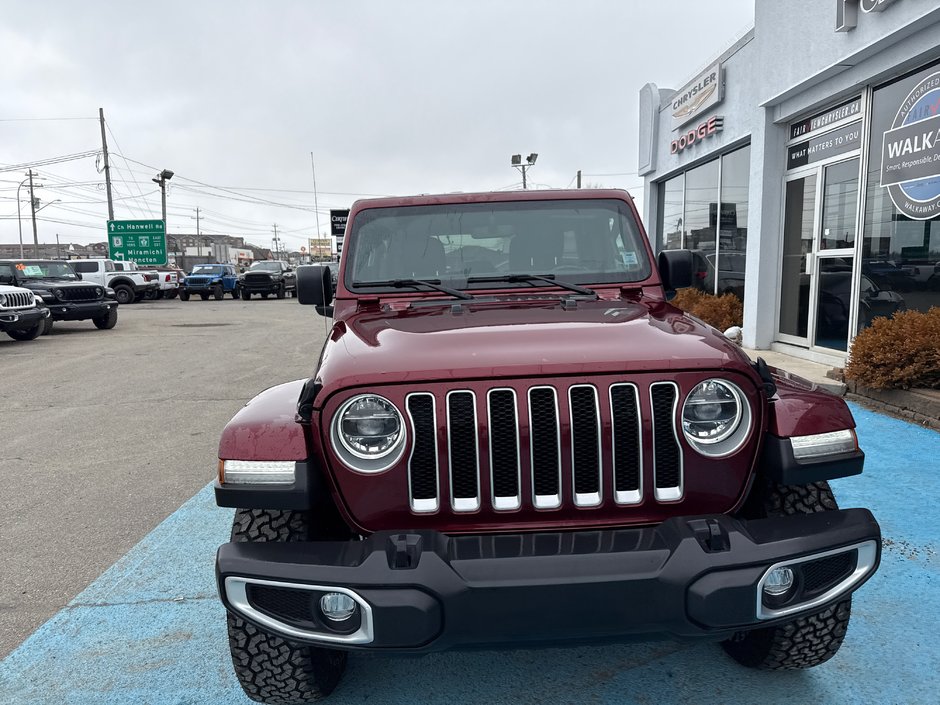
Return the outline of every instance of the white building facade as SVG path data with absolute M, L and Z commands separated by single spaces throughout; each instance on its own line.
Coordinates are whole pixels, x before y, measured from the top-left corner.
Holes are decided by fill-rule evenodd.
M 754 28 L 676 91 L 648 84 L 640 92 L 639 172 L 645 179 L 644 219 L 656 250 L 682 247 L 695 251 L 697 286 L 713 293 L 733 292 L 744 300 L 744 345 L 773 349 L 842 367 L 855 334 L 878 316 L 940 304 L 940 2 L 930 0 L 756 0 Z

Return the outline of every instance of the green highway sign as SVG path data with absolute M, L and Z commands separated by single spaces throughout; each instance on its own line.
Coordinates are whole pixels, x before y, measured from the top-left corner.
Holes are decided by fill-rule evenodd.
M 165 222 L 161 220 L 114 220 L 107 223 L 109 249 L 110 259 L 133 261 L 140 265 L 167 265 L 167 251 L 165 229 Z

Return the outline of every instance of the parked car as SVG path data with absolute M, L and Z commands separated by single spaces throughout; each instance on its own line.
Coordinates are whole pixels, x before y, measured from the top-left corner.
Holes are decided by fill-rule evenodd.
M 880 527 L 867 509 L 838 509 L 827 480 L 861 473 L 864 458 L 846 402 L 749 357 L 721 333 L 668 304 L 666 293 L 691 284 L 694 257 L 689 250 L 663 251 L 657 267 L 632 199 L 624 190 L 575 190 L 421 196 L 360 201 L 351 206 L 336 291 L 325 266 L 297 268 L 298 301 L 335 320 L 323 346 L 310 347 L 311 378 L 274 386 L 251 400 L 221 432 L 216 503 L 236 508 L 231 539 L 216 552 L 216 571 L 235 671 L 246 693 L 262 703 L 298 702 L 327 696 L 342 676 L 348 650 L 415 654 L 474 646 L 516 648 L 538 643 L 664 637 L 714 640 L 744 666 L 768 669 L 808 668 L 834 657 L 846 635 L 853 593 L 877 570 L 881 549 Z M 484 272 L 448 274 L 446 251 L 485 243 L 493 251 Z
M 296 289 L 296 277 L 292 268 L 287 262 L 278 260 L 268 260 L 253 263 L 247 272 L 242 275 L 240 282 L 242 300 L 249 300 L 252 294 L 257 294 L 264 298 L 273 293 L 278 299 L 294 293 Z
M 54 321 L 92 320 L 98 329 L 112 329 L 118 320 L 118 303 L 115 291 L 94 282 L 81 281 L 69 262 L 58 260 L 14 260 L 0 260 L 0 283 L 26 288 L 42 299 L 50 314 L 44 321 L 43 335 L 52 331 Z
M 155 281 L 155 277 L 149 277 L 143 272 L 137 270 L 135 264 L 131 262 L 124 262 L 118 263 L 110 259 L 78 259 L 69 261 L 70 266 L 78 273 L 83 281 L 97 284 L 103 287 L 113 289 L 115 299 L 122 304 L 130 304 L 141 300 L 159 290 L 159 284 Z
M 181 301 L 188 301 L 191 295 L 199 295 L 202 300 L 208 300 L 211 294 L 216 300 L 222 300 L 225 294 L 230 293 L 234 299 L 239 297 L 239 282 L 234 266 L 229 264 L 197 264 L 180 284 L 179 293 Z
M 847 341 L 850 324 L 851 286 L 852 271 L 821 271 L 819 277 L 820 295 L 816 335 L 817 339 Z M 861 327 L 868 327 L 874 318 L 881 316 L 891 318 L 895 313 L 906 310 L 905 300 L 898 292 L 878 288 L 870 277 L 861 275 L 859 299 L 859 323 Z
M 44 306 L 41 297 L 36 297 L 30 289 L 0 284 L 0 330 L 15 340 L 22 341 L 33 340 L 43 333 L 45 321 L 50 315 L 49 309 Z M 0 277 L 12 279 L 1 273 Z

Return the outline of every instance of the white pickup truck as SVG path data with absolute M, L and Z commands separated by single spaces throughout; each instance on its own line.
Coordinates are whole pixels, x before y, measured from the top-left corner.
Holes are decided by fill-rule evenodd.
M 151 280 L 145 273 L 136 269 L 136 264 L 132 262 L 124 262 L 118 263 L 109 259 L 81 259 L 70 261 L 71 266 L 81 277 L 83 281 L 89 281 L 114 290 L 114 298 L 122 305 L 132 303 L 159 291 L 159 284 L 155 279 Z M 123 265 L 133 265 L 126 269 Z M 118 264 L 122 265 L 119 269 Z
M 142 267 L 131 261 L 122 261 L 114 260 L 115 270 L 124 272 L 137 271 L 142 272 L 148 281 L 156 281 L 159 285 L 156 290 L 148 291 L 145 298 L 150 299 L 173 298 L 178 294 L 179 284 L 179 278 L 176 271 L 168 268 L 152 268 Z

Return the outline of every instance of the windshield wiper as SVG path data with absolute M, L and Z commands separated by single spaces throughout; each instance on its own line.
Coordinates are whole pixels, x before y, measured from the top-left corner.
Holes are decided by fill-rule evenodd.
M 591 296 L 596 299 L 600 297 L 597 292 L 589 288 L 579 286 L 565 281 L 557 280 L 554 274 L 508 274 L 510 275 L 470 277 L 467 279 L 468 283 L 484 283 L 489 282 L 493 283 L 502 282 L 514 283 L 521 282 L 540 282 L 553 285 L 581 294 Z
M 440 284 L 440 280 L 404 279 L 396 279 L 394 280 L 359 282 L 353 282 L 354 286 L 359 287 L 380 287 L 403 288 L 416 288 L 423 286 L 452 296 L 459 299 L 468 300 L 473 300 L 475 297 L 465 292 L 445 286 Z

